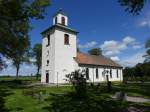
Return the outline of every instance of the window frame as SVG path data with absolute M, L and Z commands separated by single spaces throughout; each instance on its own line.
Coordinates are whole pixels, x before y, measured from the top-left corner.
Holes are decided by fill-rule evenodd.
M 97 67 L 96 69 L 96 79 L 100 78 L 99 77 L 99 72 Z
M 66 22 L 66 21 L 65 17 L 61 17 L 61 24 L 65 26 Z
M 89 80 L 89 68 L 86 68 L 86 79 Z
M 46 61 L 46 66 L 49 66 L 49 60 Z
M 69 35 L 68 34 L 64 34 L 64 45 L 69 45 Z
M 50 46 L 50 34 L 48 34 L 47 37 L 47 43 L 46 47 Z
M 116 73 L 118 79 L 119 77 L 119 72 L 117 68 Z
M 112 69 L 110 69 L 110 78 L 112 78 Z
M 59 23 L 58 22 L 58 18 L 56 16 L 55 18 L 55 24 Z

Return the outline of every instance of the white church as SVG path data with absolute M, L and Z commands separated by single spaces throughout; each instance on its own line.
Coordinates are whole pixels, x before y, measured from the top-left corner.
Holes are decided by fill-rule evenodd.
M 65 13 L 61 10 L 59 10 L 53 17 L 53 25 L 45 30 L 41 33 L 43 37 L 42 38 L 42 68 L 41 83 L 51 83 L 55 84 L 64 83 L 69 83 L 65 80 L 66 78 L 66 74 L 68 74 L 75 71 L 80 69 L 86 71 L 86 78 L 88 82 L 100 82 L 108 80 L 111 81 L 122 81 L 123 79 L 122 66 L 121 66 L 115 62 L 108 58 L 102 55 L 98 56 L 86 54 L 85 53 L 77 52 L 77 36 L 78 32 L 68 27 L 68 18 Z

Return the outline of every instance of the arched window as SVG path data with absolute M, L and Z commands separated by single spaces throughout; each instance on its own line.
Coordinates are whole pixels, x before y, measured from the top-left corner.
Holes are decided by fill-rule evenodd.
M 70 35 L 66 34 L 64 36 L 64 44 L 67 45 L 69 44 L 69 36 Z
M 55 24 L 57 24 L 57 16 L 55 19 Z
M 48 34 L 47 39 L 47 46 L 46 44 L 47 48 L 50 44 L 50 34 Z
M 49 60 L 47 60 L 47 66 L 49 66 Z
M 110 78 L 112 78 L 112 69 L 110 69 Z
M 97 80 L 99 77 L 98 72 L 98 68 L 96 68 L 96 76 Z
M 62 25 L 65 25 L 65 18 L 63 17 L 62 16 L 61 21 Z
M 89 68 L 86 68 L 86 79 L 89 80 Z
M 118 69 L 116 70 L 117 74 L 117 78 L 119 78 L 119 76 Z

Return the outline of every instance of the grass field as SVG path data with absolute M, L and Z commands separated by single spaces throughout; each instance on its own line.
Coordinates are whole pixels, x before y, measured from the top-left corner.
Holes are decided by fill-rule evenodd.
M 72 87 L 73 86 L 55 87 L 27 87 L 28 84 L 37 82 L 39 82 L 35 80 L 35 77 L 22 77 L 18 80 L 14 79 L 16 78 L 8 77 L 0 77 L 0 112 L 50 112 L 49 108 L 52 102 L 56 103 L 55 102 L 55 101 L 60 100 L 60 102 L 59 102 L 61 105 L 67 103 L 66 105 L 71 103 L 75 101 L 65 100 L 69 97 L 62 97 L 55 99 L 56 100 L 50 98 L 53 96 L 50 94 L 55 94 L 59 95 L 74 91 Z M 107 88 L 105 84 L 102 84 L 101 83 L 100 88 L 93 87 L 95 88 L 89 89 L 89 93 L 93 93 L 91 94 L 93 95 L 89 96 L 92 100 L 92 101 L 96 101 L 99 102 L 99 98 L 101 99 L 102 97 L 100 96 L 106 96 L 102 99 L 104 103 L 105 101 L 105 97 L 107 101 L 112 100 L 107 96 L 121 90 L 125 91 L 128 95 L 135 96 L 145 97 L 150 98 L 150 85 L 149 83 L 143 84 L 130 84 L 124 85 L 119 83 L 115 83 L 114 85 L 113 83 L 112 91 L 108 93 Z M 44 92 L 41 95 L 40 91 Z M 150 106 L 148 102 L 146 105 Z M 77 103 L 75 102 L 76 103 L 72 104 L 73 106 Z M 125 107 L 127 104 L 129 103 L 125 103 Z M 35 94 L 35 93 L 39 93 L 40 94 Z M 61 101 L 63 101 L 64 100 L 63 104 Z M 93 104 L 92 107 L 94 106 Z

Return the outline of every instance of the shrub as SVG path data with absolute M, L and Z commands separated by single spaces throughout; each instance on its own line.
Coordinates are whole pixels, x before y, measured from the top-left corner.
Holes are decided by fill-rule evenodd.
M 87 84 L 85 76 L 85 71 L 82 71 L 78 70 L 74 72 L 73 72 L 70 74 L 66 75 L 68 81 L 72 84 L 75 89 L 76 94 L 78 98 L 82 98 L 86 97 L 86 93 L 87 89 L 86 91 L 87 87 L 86 86 Z

